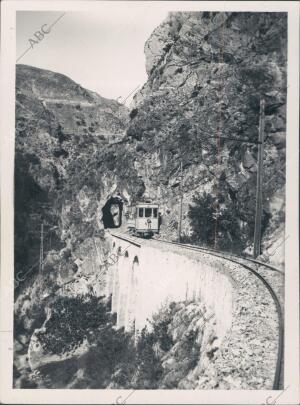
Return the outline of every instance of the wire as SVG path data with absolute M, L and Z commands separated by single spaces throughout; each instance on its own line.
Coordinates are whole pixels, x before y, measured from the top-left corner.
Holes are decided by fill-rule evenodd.
M 142 85 L 139 84 L 138 86 L 127 95 L 127 97 L 125 97 L 123 101 L 120 102 L 123 104 L 124 104 L 126 100 L 130 97 L 130 95 L 137 91 L 137 89 Z

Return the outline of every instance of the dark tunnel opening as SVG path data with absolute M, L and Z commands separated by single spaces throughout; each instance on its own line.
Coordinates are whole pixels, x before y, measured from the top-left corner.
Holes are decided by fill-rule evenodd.
M 102 219 L 104 226 L 105 229 L 110 228 L 118 228 L 122 225 L 122 221 L 123 201 L 118 197 L 110 197 L 102 209 Z

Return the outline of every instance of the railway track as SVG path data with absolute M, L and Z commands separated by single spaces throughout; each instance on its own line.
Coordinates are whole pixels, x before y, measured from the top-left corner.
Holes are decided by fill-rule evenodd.
M 273 383 L 273 389 L 276 390 L 280 389 L 281 376 L 283 359 L 284 329 L 284 324 L 283 313 L 280 301 L 273 287 L 266 277 L 260 274 L 260 270 L 275 273 L 283 277 L 284 276 L 284 272 L 271 265 L 262 262 L 251 258 L 243 257 L 203 247 L 175 242 L 168 241 L 160 239 L 155 241 L 160 243 L 178 246 L 178 247 L 193 251 L 199 252 L 220 258 L 239 265 L 249 271 L 261 281 L 270 294 L 274 302 L 278 319 L 278 344 L 276 365 Z M 133 239 L 129 236 L 125 235 L 115 234 L 115 236 L 141 247 L 143 242 L 138 243 L 136 238 Z
M 218 257 L 236 264 L 238 264 L 246 269 L 256 276 L 264 285 L 270 294 L 274 302 L 278 318 L 278 345 L 276 366 L 273 384 L 273 389 L 276 390 L 280 389 L 280 385 L 281 371 L 283 360 L 284 330 L 284 325 L 283 314 L 280 301 L 276 293 L 271 285 L 264 276 L 261 275 L 258 270 L 253 268 L 248 264 L 254 264 L 257 266 L 262 266 L 269 271 L 284 274 L 280 269 L 275 268 L 275 267 L 256 260 L 225 253 L 207 248 L 175 242 L 171 242 L 160 239 L 158 241 L 162 243 L 176 245 L 189 250 L 196 251 Z
M 196 248 L 200 250 L 218 254 L 222 255 L 222 257 L 231 257 L 234 259 L 242 260 L 253 263 L 257 265 L 262 266 L 269 270 L 280 273 L 283 275 L 284 273 L 283 271 L 267 263 L 265 263 L 255 259 L 253 259 L 245 255 L 241 256 L 238 256 L 230 253 L 222 252 L 217 250 L 204 247 L 196 246 L 195 245 L 184 244 L 182 245 L 186 246 L 193 248 Z M 181 245 L 183 244 L 175 242 L 170 242 L 176 244 Z

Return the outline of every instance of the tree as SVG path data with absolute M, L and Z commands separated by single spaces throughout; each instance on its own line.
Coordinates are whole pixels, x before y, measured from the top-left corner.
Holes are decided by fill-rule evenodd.
M 213 217 L 214 212 L 213 205 L 214 200 L 210 194 L 205 193 L 201 196 L 200 194 L 193 196 L 193 205 L 189 205 L 189 209 L 188 216 L 191 221 L 191 224 L 193 232 L 192 236 L 195 241 L 212 246 L 214 242 L 214 231 L 215 221 Z
M 193 231 L 192 237 L 193 241 L 211 247 L 215 247 L 215 236 L 217 240 L 217 248 L 226 250 L 239 252 L 245 247 L 246 239 L 241 230 L 237 210 L 233 202 L 220 196 L 217 199 L 211 195 L 204 192 L 202 195 L 196 194 L 193 198 L 193 204 L 189 206 L 189 211 L 188 215 L 191 222 L 191 226 Z

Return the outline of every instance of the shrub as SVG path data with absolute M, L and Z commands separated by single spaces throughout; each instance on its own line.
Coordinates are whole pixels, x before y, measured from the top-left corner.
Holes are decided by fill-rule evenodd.
M 100 298 L 90 295 L 69 298 L 71 297 L 58 297 L 50 307 L 51 311 L 51 316 L 47 323 L 47 333 L 39 332 L 38 337 L 44 349 L 54 354 L 61 354 L 78 346 L 83 342 L 85 338 L 89 338 L 92 332 L 105 323 L 109 322 L 110 318 L 107 306 L 104 302 L 102 296 Z
M 193 233 L 193 237 L 195 241 L 203 243 L 207 243 L 208 245 L 212 246 L 214 242 L 214 233 L 215 221 L 213 217 L 214 211 L 212 207 L 213 201 L 213 197 L 205 193 L 201 196 L 197 195 L 193 197 L 193 205 L 190 205 L 189 208 L 188 216 L 191 222 Z
M 138 110 L 139 109 L 135 108 L 129 112 L 131 113 L 129 114 L 131 119 L 132 119 L 138 114 Z
M 66 134 L 64 134 L 62 126 L 59 124 L 55 131 L 55 135 L 58 139 L 60 145 L 65 141 L 69 138 L 68 137 Z
M 136 151 L 139 152 L 146 152 L 146 150 L 144 146 L 140 143 L 136 145 Z
M 97 338 L 94 343 L 87 356 L 86 366 L 86 374 L 92 382 L 91 388 L 104 388 L 111 384 L 112 384 L 116 387 L 131 388 L 131 380 L 135 370 L 135 350 L 133 341 L 130 334 L 124 333 L 123 329 L 117 330 L 113 329 L 111 324 L 109 324 L 100 329 L 97 334 Z
M 163 370 L 160 358 L 157 355 L 154 350 L 155 344 L 158 339 L 154 332 L 149 333 L 145 327 L 141 333 L 137 344 L 136 353 L 136 363 L 139 372 L 135 382 L 136 386 L 141 389 L 153 389 L 158 388 L 159 382 L 163 373 Z
M 159 347 L 164 351 L 169 351 L 172 346 L 174 342 L 172 338 L 168 332 L 168 328 L 173 318 L 174 312 L 175 307 L 176 307 L 175 303 L 172 303 L 168 306 L 164 307 L 155 315 L 153 315 L 153 319 L 151 323 L 153 328 L 153 333 L 156 338 L 157 342 L 159 343 Z

